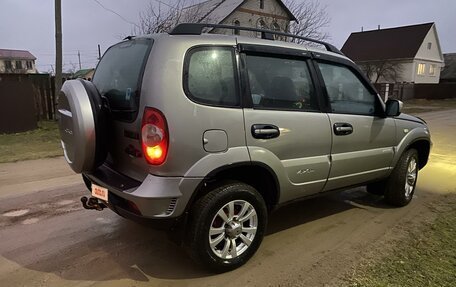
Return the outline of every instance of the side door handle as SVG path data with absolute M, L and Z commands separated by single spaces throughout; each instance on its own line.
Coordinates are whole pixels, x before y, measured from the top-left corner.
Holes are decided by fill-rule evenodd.
M 351 124 L 347 123 L 335 123 L 333 126 L 333 130 L 335 135 L 348 135 L 352 133 L 353 131 L 353 127 Z
M 278 137 L 280 135 L 280 131 L 278 127 L 274 125 L 268 124 L 253 124 L 251 128 L 251 132 L 253 137 L 257 139 L 269 139 Z

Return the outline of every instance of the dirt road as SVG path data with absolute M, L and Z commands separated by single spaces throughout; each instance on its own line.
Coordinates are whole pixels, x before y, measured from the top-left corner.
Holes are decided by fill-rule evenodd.
M 456 139 L 456 110 L 441 112 L 435 112 L 421 115 L 430 125 L 434 143 L 430 164 L 420 173 L 416 197 L 408 207 L 397 209 L 386 206 L 380 198 L 365 193 L 362 188 L 354 189 L 292 205 L 273 214 L 268 227 L 268 234 L 258 252 L 246 265 L 230 273 L 215 275 L 209 274 L 194 264 L 180 248 L 168 240 L 165 234 L 120 218 L 109 210 L 99 212 L 82 210 L 78 198 L 87 192 L 80 179 L 72 173 L 61 158 L 0 165 L 0 281 L 2 286 L 245 286 L 320 286 L 337 284 L 338 278 L 367 253 L 388 237 L 412 224 L 416 225 L 425 220 L 434 216 L 431 202 L 442 200 L 442 194 L 456 191 L 456 151 L 452 144 Z

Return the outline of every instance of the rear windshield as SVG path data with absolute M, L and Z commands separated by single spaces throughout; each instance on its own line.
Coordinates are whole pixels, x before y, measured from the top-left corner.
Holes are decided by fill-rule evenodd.
M 135 118 L 139 103 L 140 92 L 142 75 L 150 50 L 153 41 L 150 39 L 133 39 L 115 45 L 107 50 L 97 67 L 95 74 L 93 78 L 93 82 L 102 96 L 107 98 L 111 110 L 116 118 L 127 120 L 132 120 Z

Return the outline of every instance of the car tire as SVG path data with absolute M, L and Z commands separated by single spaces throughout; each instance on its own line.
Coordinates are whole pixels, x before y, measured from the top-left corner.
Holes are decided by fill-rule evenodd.
M 401 207 L 406 205 L 412 200 L 414 193 L 418 176 L 418 152 L 414 149 L 409 149 L 403 153 L 398 162 L 387 181 L 385 192 L 385 199 L 388 203 L 392 205 Z
M 192 208 L 190 216 L 190 225 L 187 234 L 188 244 L 190 255 L 194 260 L 213 272 L 220 273 L 230 271 L 246 263 L 255 253 L 261 244 L 266 228 L 268 215 L 265 201 L 256 189 L 249 185 L 235 182 L 237 183 L 228 183 L 216 188 L 198 200 Z

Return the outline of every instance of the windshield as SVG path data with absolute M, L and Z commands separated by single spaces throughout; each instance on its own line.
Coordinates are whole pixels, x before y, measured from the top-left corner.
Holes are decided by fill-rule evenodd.
M 102 97 L 106 97 L 109 103 L 111 110 L 115 116 L 124 119 L 131 119 L 136 112 L 139 104 L 140 91 L 142 75 L 147 58 L 153 41 L 150 39 L 133 39 L 115 45 L 108 49 L 98 65 L 93 79 L 93 83 L 97 88 Z

